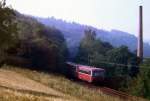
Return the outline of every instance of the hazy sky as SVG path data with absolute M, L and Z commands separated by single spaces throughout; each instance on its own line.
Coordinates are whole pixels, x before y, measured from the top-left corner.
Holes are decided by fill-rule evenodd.
M 43 17 L 49 17 L 53 16 L 57 18 L 63 19 L 67 21 L 74 21 L 83 24 L 91 25 L 94 26 L 98 28 L 107 29 L 105 30 L 117 29 L 131 33 L 137 36 L 138 32 L 138 12 L 139 8 L 138 7 L 141 3 L 144 7 L 144 40 L 150 42 L 150 10 L 150 0 L 144 0 L 141 2 L 142 0 L 7 0 L 8 5 L 10 5 L 15 9 L 22 13 L 32 15 Z

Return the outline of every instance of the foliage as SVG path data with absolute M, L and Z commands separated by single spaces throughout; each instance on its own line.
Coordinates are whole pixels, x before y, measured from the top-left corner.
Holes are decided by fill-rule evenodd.
M 145 59 L 140 68 L 140 72 L 138 76 L 133 80 L 132 81 L 129 87 L 129 91 L 133 94 L 138 96 L 142 96 L 142 97 L 150 99 L 150 59 Z
M 60 70 L 63 69 L 58 67 L 63 67 L 65 60 L 66 55 L 67 53 L 67 49 L 65 40 L 63 36 L 60 31 L 54 28 L 47 27 L 41 24 L 33 18 L 31 17 L 22 15 L 16 12 L 17 16 L 17 20 L 16 20 L 18 24 L 19 41 L 15 55 L 24 58 L 28 60 L 30 64 L 27 65 L 30 67 L 37 67 L 33 69 L 42 70 L 62 71 Z
M 7 7 L 6 8 L 4 2 L 0 3 L 0 12 L 1 14 L 0 19 L 1 23 L 0 28 L 2 27 L 3 30 L 0 30 L 2 34 L 0 34 L 0 45 L 1 49 L 0 50 L 0 54 L 3 54 L 5 59 L 2 60 L 4 60 L 3 64 L 20 65 L 24 67 L 29 67 L 32 69 L 43 70 L 48 71 L 57 71 L 62 72 L 62 68 L 64 65 L 67 54 L 67 48 L 65 40 L 61 32 L 58 30 L 52 27 L 47 27 L 40 23 L 35 19 L 33 17 L 24 15 L 17 12 Z M 7 56 L 1 52 L 2 48 L 7 54 Z M 17 36 L 13 36 L 17 34 Z
M 54 26 L 60 30 L 64 35 L 67 41 L 68 47 L 71 53 L 71 55 L 73 58 L 76 54 L 77 53 L 79 44 L 84 35 L 84 31 L 87 27 L 95 31 L 96 31 L 98 39 L 99 38 L 101 38 L 102 41 L 105 41 L 110 43 L 114 46 L 116 47 L 120 47 L 122 45 L 128 46 L 128 48 L 132 51 L 134 51 L 137 47 L 137 38 L 133 35 L 130 33 L 122 31 L 116 30 L 118 29 L 113 29 L 110 31 L 102 29 L 98 29 L 93 26 L 84 25 L 74 22 L 70 23 L 63 20 L 54 18 L 55 17 L 50 17 L 46 18 L 36 17 L 38 20 L 39 21 L 48 26 Z M 150 57 L 150 45 L 148 43 L 144 43 L 144 57 Z
M 5 0 L 4 1 L 0 1 L 0 55 L 1 55 L 0 59 L 0 63 L 4 60 L 6 55 L 7 55 L 5 51 L 7 51 L 7 50 L 15 45 L 17 41 L 17 31 L 16 33 L 17 29 L 16 24 L 13 20 L 14 20 L 16 15 L 15 16 L 14 10 L 6 6 Z
M 135 55 L 129 51 L 128 47 L 124 46 L 120 46 L 122 47 L 111 49 L 113 50 L 109 50 L 107 53 L 107 61 L 113 63 L 117 64 L 121 64 L 123 65 L 118 65 L 113 68 L 117 70 L 114 70 L 114 72 L 117 72 L 115 74 L 122 76 L 130 73 L 131 70 L 132 72 L 131 71 L 132 76 L 135 76 L 137 74 L 137 70 L 135 69 L 139 69 L 135 67 L 135 68 L 132 66 L 137 65 L 135 66 L 139 65 L 137 63 L 137 59 L 136 55 Z M 128 66 L 126 65 L 130 65 L 130 67 Z
M 119 76 L 126 75 L 128 71 L 128 69 L 132 68 L 133 72 L 135 71 L 133 66 L 132 65 L 137 65 L 136 60 L 136 56 L 132 53 L 129 51 L 128 47 L 124 46 L 118 47 L 119 48 L 114 48 L 113 46 L 106 42 L 102 42 L 100 39 L 96 39 L 96 33 L 93 31 L 89 29 L 90 30 L 85 30 L 85 36 L 81 41 L 79 48 L 79 51 L 76 58 L 76 61 L 79 63 L 91 65 L 98 67 L 100 67 L 105 68 L 111 77 L 114 76 Z M 129 65 L 131 65 L 130 67 L 126 66 L 127 65 L 131 64 Z M 118 66 L 118 64 L 123 64 L 120 66 Z M 115 64 L 110 64 L 113 63 Z
M 81 41 L 79 48 L 79 51 L 77 55 L 76 60 L 77 62 L 85 64 L 92 65 L 100 66 L 100 62 L 98 61 L 102 61 L 106 59 L 105 57 L 106 51 L 110 50 L 111 48 L 112 50 L 112 46 L 109 43 L 103 42 L 99 39 L 96 39 L 96 33 L 93 31 L 89 29 L 90 30 L 85 30 L 85 36 Z
M 135 54 L 131 53 L 127 46 L 123 46 L 115 48 L 111 45 L 109 43 L 103 42 L 99 39 L 96 38 L 96 32 L 89 29 L 85 31 L 85 35 L 83 39 L 82 39 L 79 47 L 79 51 L 76 58 L 76 62 L 87 65 L 94 66 L 99 68 L 103 68 L 106 70 L 106 74 L 105 76 L 107 80 L 106 81 L 108 84 L 108 86 L 113 87 L 117 89 L 122 89 L 122 90 L 127 87 L 128 87 L 128 85 L 130 77 L 133 77 L 137 75 L 138 71 L 138 67 L 137 58 Z M 118 82 L 117 84 L 115 83 Z

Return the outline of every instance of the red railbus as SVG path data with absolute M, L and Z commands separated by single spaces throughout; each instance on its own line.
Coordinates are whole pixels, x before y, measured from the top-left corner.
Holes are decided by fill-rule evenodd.
M 101 68 L 97 68 L 89 66 L 85 66 L 81 65 L 78 67 L 78 73 L 77 74 L 79 79 L 89 82 L 99 82 L 104 80 L 105 72 L 105 70 Z
M 88 66 L 77 64 L 71 62 L 67 62 L 67 65 L 68 69 L 67 67 L 68 72 L 68 76 L 71 77 L 77 78 L 91 83 L 92 82 L 99 82 L 104 80 L 105 74 L 105 69 L 93 67 L 92 66 Z

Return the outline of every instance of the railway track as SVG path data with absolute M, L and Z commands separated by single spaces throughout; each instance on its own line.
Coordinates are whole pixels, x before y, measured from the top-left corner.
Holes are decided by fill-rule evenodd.
M 101 91 L 103 93 L 107 95 L 118 97 L 121 99 L 124 99 L 126 101 L 140 101 L 138 97 L 132 96 L 126 93 L 112 89 L 104 86 L 105 87 L 99 86 L 97 86 L 93 84 L 80 81 L 76 81 L 79 82 L 77 83 L 84 86 L 90 89 L 95 90 Z
M 101 87 L 100 89 L 103 93 L 108 95 L 113 96 L 119 97 L 119 98 L 124 100 L 127 101 L 141 101 L 142 98 L 130 95 L 126 93 L 119 91 L 106 87 Z
M 133 97 L 123 92 L 118 91 L 107 87 L 103 87 L 99 89 L 104 93 L 108 95 L 119 97 L 125 99 L 129 99 Z

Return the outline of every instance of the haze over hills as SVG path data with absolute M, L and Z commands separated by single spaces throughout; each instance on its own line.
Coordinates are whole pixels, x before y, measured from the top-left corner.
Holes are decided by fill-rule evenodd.
M 122 45 L 128 46 L 131 51 L 134 52 L 135 52 L 137 45 L 137 37 L 129 33 L 121 31 L 114 29 L 110 31 L 105 30 L 92 27 L 92 26 L 77 24 L 79 23 L 72 22 L 72 23 L 64 21 L 60 19 L 55 19 L 54 17 L 48 18 L 35 17 L 38 21 L 46 25 L 47 26 L 51 26 L 56 28 L 62 31 L 63 34 L 67 41 L 70 52 L 73 55 L 71 56 L 75 56 L 76 52 L 77 52 L 77 48 L 79 45 L 80 40 L 81 40 L 84 35 L 84 30 L 88 28 L 92 29 L 92 30 L 96 31 L 97 37 L 98 38 L 99 38 L 103 41 L 111 43 L 113 46 L 118 47 Z M 150 47 L 149 43 L 144 43 L 144 56 L 146 57 L 150 57 Z

